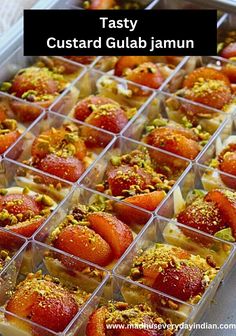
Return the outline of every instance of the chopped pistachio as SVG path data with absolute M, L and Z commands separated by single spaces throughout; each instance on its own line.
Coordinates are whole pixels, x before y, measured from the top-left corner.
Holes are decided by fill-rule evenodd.
M 45 216 L 45 215 L 49 215 L 51 211 L 49 210 L 51 209 L 45 208 L 47 209 L 43 209 L 40 213 L 40 215 Z
M 171 300 L 168 300 L 168 304 L 169 308 L 170 308 L 174 310 L 178 310 L 179 306 L 178 304 Z
M 97 207 L 94 205 L 90 205 L 89 208 L 90 211 L 95 212 L 99 211 L 99 207 Z
M 171 173 L 171 171 L 170 167 L 169 167 L 165 165 L 164 164 L 163 169 L 164 171 L 168 173 Z
M 231 242 L 235 242 L 235 238 L 233 237 L 232 230 L 231 228 L 226 228 L 221 230 L 217 232 L 216 232 L 214 236 L 221 239 Z
M 210 163 L 210 167 L 214 168 L 218 167 L 218 165 L 219 163 L 217 159 L 212 159 Z
M 145 132 L 149 132 L 148 133 L 155 129 L 155 126 L 146 126 L 145 130 L 147 131 Z
M 9 133 L 9 129 L 0 129 L 0 134 L 3 135 L 8 134 Z
M 12 130 L 16 130 L 17 126 L 17 121 L 13 119 L 6 119 L 1 123 L 5 126 L 3 127 L 9 128 L 7 129 L 14 131 Z
M 7 219 L 9 219 L 10 215 L 7 210 L 3 209 L 0 213 L 0 220 L 3 221 Z
M 129 120 L 136 114 L 137 110 L 137 108 L 133 107 L 135 108 L 129 108 L 126 112 L 126 114 Z
M 110 162 L 111 160 L 112 165 L 115 166 L 119 166 L 121 163 L 121 158 L 118 156 L 112 156 Z
M 206 192 L 203 190 L 197 189 L 193 189 L 193 190 L 189 192 L 186 198 L 186 204 L 190 204 L 197 198 L 203 198 L 205 196 Z
M 185 115 L 182 119 L 183 125 L 187 128 L 192 128 L 193 126 L 193 124 L 188 120 L 186 116 Z
M 24 92 L 21 97 L 21 98 L 25 99 L 29 96 L 34 96 L 35 95 L 36 97 L 37 93 L 35 90 L 29 90 L 25 92 Z
M 198 129 L 200 132 L 202 129 L 201 125 L 199 125 L 195 128 Z
M 81 221 L 80 220 L 79 225 L 86 226 L 90 226 L 90 222 L 88 221 L 83 220 L 85 221 Z
M 152 66 L 149 66 L 147 69 L 149 73 L 156 73 L 157 71 L 156 67 Z
M 208 142 L 208 140 L 204 140 L 200 142 L 200 144 L 202 147 L 206 145 Z
M 0 189 L 0 195 L 4 196 L 8 193 L 7 189 Z
M 43 217 L 41 215 L 37 215 L 33 218 L 36 220 L 37 220 L 39 219 Z
M 83 7 L 86 9 L 88 9 L 90 6 L 90 2 L 88 1 L 84 1 L 83 3 Z
M 66 152 L 67 157 L 68 155 L 71 156 L 75 155 L 76 151 L 76 147 L 71 143 L 70 143 L 66 145 L 64 149 Z
M 54 203 L 52 199 L 48 196 L 44 195 L 42 201 L 43 204 L 47 206 L 52 206 Z
M 53 205 L 53 201 L 52 200 L 49 196 L 45 195 L 39 195 L 36 199 L 37 202 L 41 202 L 43 205 L 48 206 L 49 206 L 49 207 Z
M 16 218 L 17 216 L 18 221 L 22 221 L 23 217 L 23 214 L 21 213 L 17 214 L 16 213 Z
M 78 126 L 72 123 L 68 123 L 64 125 L 65 130 L 71 132 L 78 132 Z
M 193 298 L 192 302 L 193 304 L 197 304 L 201 299 L 201 295 L 197 295 Z
M 2 258 L 6 259 L 9 255 L 9 253 L 5 250 L 1 250 L 0 254 Z
M 217 48 L 217 54 L 221 53 L 220 52 L 224 47 L 224 42 L 220 42 L 222 43 L 218 43 Z
M 4 92 L 8 92 L 12 85 L 10 82 L 3 82 L 0 87 L 0 90 Z
M 10 218 L 9 218 L 12 226 L 13 225 L 18 223 L 18 220 L 16 216 L 12 215 L 10 215 Z
M 78 141 L 79 138 L 77 134 L 75 133 L 66 133 L 65 136 L 65 140 L 69 142 L 76 143 L 74 142 Z
M 155 119 L 154 119 L 152 123 L 153 126 L 157 127 L 166 126 L 168 122 L 167 121 L 167 120 L 159 118 Z
M 30 191 L 31 190 L 27 187 L 24 187 L 23 192 L 23 194 L 28 194 Z
M 74 225 L 78 225 L 80 223 L 75 219 L 74 218 L 70 220 L 70 223 Z

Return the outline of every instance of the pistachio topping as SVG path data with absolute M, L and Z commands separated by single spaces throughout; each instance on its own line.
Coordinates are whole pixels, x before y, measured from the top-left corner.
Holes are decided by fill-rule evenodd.
M 230 242 L 235 242 L 235 238 L 233 236 L 232 229 L 230 228 L 227 228 L 223 229 L 215 233 L 214 236 L 221 239 L 226 240 Z
M 152 247 L 148 249 L 145 251 L 139 251 L 141 252 L 139 256 L 135 258 L 133 264 L 133 268 L 138 267 L 139 269 L 153 267 L 153 266 L 157 266 L 160 272 L 169 265 L 176 266 L 178 267 L 180 263 L 176 257 L 175 256 L 176 253 L 181 253 L 183 250 L 180 248 L 174 247 L 170 245 L 162 244 L 157 243 Z M 186 262 L 189 263 L 189 256 L 186 252 L 186 258 L 181 261 L 182 263 L 186 264 Z
M 233 191 L 226 189 L 219 189 L 219 191 L 225 195 L 230 203 L 234 205 L 236 208 L 236 193 Z
M 200 200 L 198 199 L 203 199 L 203 198 L 206 194 L 207 192 L 203 190 L 199 189 L 193 189 L 193 190 L 189 192 L 186 198 L 186 204 L 188 205 L 195 201 L 196 199 Z
M 1 130 L 2 128 L 7 129 L 11 131 L 13 131 L 17 129 L 17 121 L 13 119 L 9 119 L 7 118 L 1 122 L 0 126 Z
M 129 185 L 129 189 L 123 189 L 122 194 L 118 196 L 122 199 L 122 198 L 139 194 L 148 193 L 157 190 L 162 190 L 167 192 L 171 189 L 175 182 L 174 180 L 169 180 L 165 175 L 155 172 L 159 169 L 156 163 L 152 161 L 146 148 L 141 149 L 143 150 L 134 150 L 127 154 L 112 156 L 110 160 L 111 165 L 117 167 L 116 174 L 114 178 L 118 181 L 120 179 L 125 182 L 127 181 Z M 110 194 L 109 185 L 107 180 L 104 181 L 96 186 L 97 190 L 105 193 Z M 143 181 L 143 177 L 140 173 L 140 168 L 147 173 L 150 177 L 150 183 L 144 184 Z M 165 169 L 166 175 L 171 176 L 172 172 L 170 168 L 166 166 L 162 167 L 162 171 Z M 123 171 L 122 169 L 123 165 L 129 165 L 132 169 Z
M 4 249 L 0 250 L 0 269 L 1 271 L 6 264 L 8 262 L 12 259 L 11 258 L 8 251 Z
M 225 47 L 234 42 L 236 42 L 236 30 L 232 31 L 228 31 L 226 34 L 226 36 L 224 40 L 219 43 L 218 42 L 217 49 L 217 53 L 219 54 Z
M 8 193 L 7 189 L 0 189 L 0 195 L 4 196 L 5 195 Z
M 39 195 L 38 197 L 37 195 L 36 202 L 38 202 L 42 204 L 47 207 L 49 207 L 53 206 L 54 202 L 53 201 L 49 196 L 45 195 Z
M 0 90 L 4 92 L 8 92 L 10 89 L 12 85 L 10 82 L 2 82 L 0 86 Z
M 25 92 L 24 92 L 21 97 L 21 98 L 26 99 L 30 98 L 28 97 L 30 96 L 35 97 L 37 95 L 37 91 L 35 90 L 29 90 Z
M 198 122 L 194 122 L 191 118 L 191 122 L 186 115 L 181 118 L 181 120 L 177 123 L 167 119 L 161 118 L 154 119 L 150 124 L 146 125 L 145 130 L 145 135 L 148 135 L 153 131 L 158 128 L 167 127 L 173 128 L 177 130 L 180 129 L 180 130 L 185 129 L 191 131 L 192 135 L 199 144 L 202 147 L 206 145 L 211 136 L 211 134 L 205 130 L 203 128 Z M 181 140 L 178 135 L 175 136 L 166 134 L 165 139 L 160 139 L 159 144 L 160 148 L 165 147 L 166 143 L 167 140 L 171 141 L 173 140 L 173 138 L 176 143 L 181 142 Z M 179 108 L 182 107 L 178 105 L 177 107 L 173 107 L 171 108 L 177 111 L 180 115 L 182 114 L 182 110 Z M 191 111 L 186 113 L 191 115 Z M 170 104 L 170 102 L 167 103 Z
M 184 127 L 191 129 L 193 126 L 193 125 L 185 115 L 182 119 L 182 124 L 183 122 Z
M 94 199 L 93 203 L 92 203 L 88 205 L 84 205 L 80 204 L 72 208 L 61 223 L 52 232 L 50 236 L 50 240 L 53 241 L 57 239 L 60 233 L 65 227 L 73 225 L 78 225 L 86 227 L 90 226 L 90 222 L 86 219 L 89 213 L 104 211 L 109 210 L 110 206 L 110 200 L 105 200 L 105 198 L 104 197 L 100 195 L 96 195 L 95 199 Z
M 169 326 L 173 323 L 171 320 L 161 316 L 160 314 L 152 310 L 152 308 L 146 303 L 135 305 L 131 305 L 125 302 L 119 302 L 109 301 L 106 307 L 106 321 L 105 319 L 106 324 L 112 324 L 112 323 L 116 324 L 118 323 L 134 325 L 143 325 L 145 321 L 149 321 L 150 324 L 163 324 L 163 335 L 173 335 L 174 329 L 169 328 L 166 331 L 164 325 L 168 322 Z M 176 309 L 176 306 L 173 301 L 173 306 L 174 304 Z
M 179 269 L 183 266 L 196 267 L 202 271 L 203 275 L 203 281 L 205 288 L 213 280 L 217 273 L 218 269 L 215 261 L 212 255 L 208 255 L 205 259 L 198 255 L 193 255 L 179 247 L 161 243 L 157 243 L 145 250 L 146 251 L 140 250 L 138 254 L 139 255 L 134 258 L 130 273 L 130 277 L 131 279 L 147 285 L 149 285 L 148 279 L 144 275 L 144 270 L 147 272 L 155 269 L 157 273 L 161 273 L 164 270 L 169 267 Z
M 205 79 L 201 77 L 195 82 L 193 87 L 191 90 L 194 94 L 195 96 L 200 97 L 207 95 L 205 94 L 210 94 L 217 90 L 217 91 L 220 90 L 225 87 L 225 85 L 224 81 L 220 80 L 212 79 Z
M 153 120 L 152 125 L 156 127 L 166 126 L 168 124 L 168 120 L 163 118 L 157 118 Z
M 68 123 L 57 129 L 52 127 L 49 131 L 46 131 L 39 135 L 36 141 L 38 149 L 44 152 L 56 155 L 60 157 L 66 158 L 71 156 L 75 156 L 81 145 L 83 151 L 83 142 L 79 136 L 79 131 L 78 127 L 71 123 Z M 38 158 L 34 157 L 33 159 L 36 164 L 38 159 Z
M 23 192 L 22 190 L 23 194 L 29 194 L 30 190 L 28 187 L 24 187 Z
M 40 270 L 35 273 L 29 273 L 24 280 L 17 285 L 14 295 L 17 299 L 18 294 L 18 290 L 20 290 L 19 294 L 21 298 L 22 292 L 23 291 L 28 294 L 29 293 L 34 293 L 39 296 L 40 299 L 45 297 L 54 299 L 55 298 L 62 298 L 66 295 L 71 295 L 74 299 L 76 303 L 80 306 L 88 299 L 90 295 L 86 292 L 82 290 L 78 287 L 69 286 L 69 284 L 64 284 L 59 278 L 53 277 L 49 274 L 43 275 L 42 271 Z
M 218 160 L 215 158 L 213 159 L 212 159 L 210 163 L 210 167 L 215 168 L 217 168 L 219 164 Z
M 18 194 L 16 194 L 16 197 L 5 198 L 4 196 L 8 194 L 8 189 L 2 189 L 1 194 L 3 197 L 1 203 L 2 207 L 0 214 L 0 220 L 1 226 L 5 227 L 12 226 L 16 226 L 16 228 L 26 227 L 34 222 L 37 226 L 37 221 L 46 216 L 50 215 L 52 210 L 51 208 L 54 204 L 53 200 L 49 196 L 36 194 L 32 196 L 28 187 L 25 187 L 19 195 L 28 195 L 19 199 Z M 37 202 L 41 204 L 30 207 L 28 202 Z M 9 195 L 11 196 L 11 192 Z
M 21 88 L 25 89 L 20 91 L 20 98 L 24 99 L 31 102 L 37 102 L 50 101 L 60 94 L 67 84 L 67 82 L 63 76 L 59 74 L 44 66 L 38 62 L 38 64 L 22 69 L 17 73 L 10 85 L 2 83 L 2 89 L 8 92 L 11 88 L 11 94 L 19 96 L 19 93 L 17 91 L 17 85 L 15 85 L 19 78 L 23 77 Z
M 110 160 L 113 166 L 119 166 L 121 163 L 121 158 L 118 156 L 112 156 Z
M 9 133 L 17 130 L 17 121 L 13 119 L 9 119 L 8 118 L 4 119 L 4 120 L 0 122 L 0 135 L 4 135 L 2 136 L 9 134 Z

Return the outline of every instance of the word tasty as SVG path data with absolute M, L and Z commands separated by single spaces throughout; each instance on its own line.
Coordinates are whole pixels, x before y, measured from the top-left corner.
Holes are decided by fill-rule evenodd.
M 112 29 L 123 29 L 123 28 L 127 29 L 131 32 L 135 30 L 136 26 L 137 26 L 138 20 L 127 19 L 127 18 L 115 20 L 114 19 L 110 19 L 107 17 L 102 17 L 98 18 L 102 21 L 102 28 L 107 29 L 107 28 Z

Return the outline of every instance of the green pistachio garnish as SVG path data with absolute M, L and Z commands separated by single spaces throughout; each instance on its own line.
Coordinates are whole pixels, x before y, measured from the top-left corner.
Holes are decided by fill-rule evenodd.
M 29 90 L 25 92 L 24 92 L 21 97 L 21 98 L 26 99 L 27 97 L 33 95 L 31 96 L 36 96 L 37 94 L 38 93 L 34 90 Z
M 8 192 L 7 189 L 0 189 L 0 195 L 5 196 L 7 193 Z
M 155 119 L 154 119 L 152 123 L 152 125 L 154 125 L 156 127 L 166 126 L 168 122 L 167 121 L 167 120 L 159 118 Z
M 182 120 L 184 127 L 188 128 L 192 128 L 193 126 L 193 124 L 188 120 L 186 116 L 185 115 L 182 119 Z
M 119 166 L 121 163 L 121 158 L 118 156 L 112 156 L 110 160 L 113 166 Z
M 0 90 L 4 92 L 8 92 L 12 85 L 10 82 L 3 82 L 2 84 L 1 82 Z
M 36 199 L 37 202 L 41 202 L 43 205 L 51 207 L 54 203 L 53 202 L 53 201 L 49 196 L 45 195 L 39 195 Z
M 193 189 L 195 190 L 190 191 L 187 196 L 186 199 L 186 204 L 191 204 L 195 199 L 199 198 L 203 198 L 205 196 L 206 192 L 203 190 L 197 189 Z
M 212 159 L 210 163 L 210 167 L 215 168 L 217 168 L 219 163 L 217 159 Z
M 218 43 L 217 48 L 217 54 L 221 53 L 220 52 L 224 47 L 224 42 L 220 42 L 222 43 Z
M 235 242 L 235 238 L 233 237 L 231 228 L 226 228 L 221 230 L 217 232 L 216 232 L 214 236 L 221 239 L 231 242 Z

